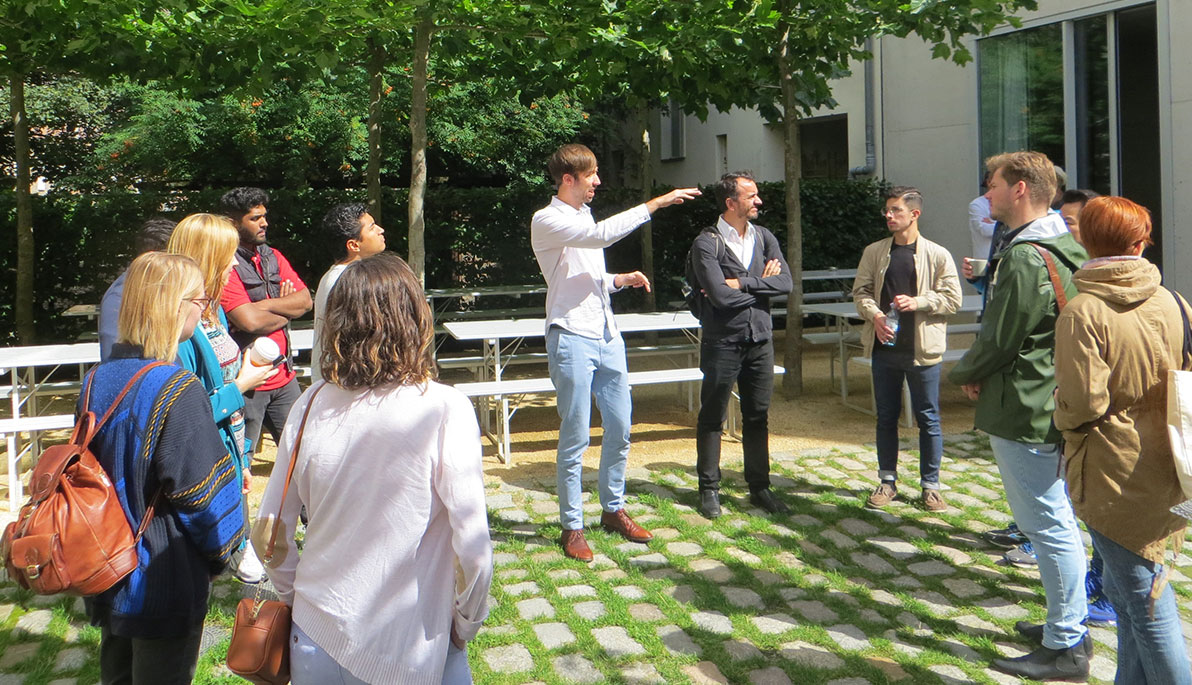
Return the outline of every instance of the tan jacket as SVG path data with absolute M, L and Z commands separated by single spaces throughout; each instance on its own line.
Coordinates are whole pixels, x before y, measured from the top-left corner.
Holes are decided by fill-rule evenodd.
M 1078 293 L 1061 313 L 1056 324 L 1056 379 L 1058 385 L 1054 421 L 1065 437 L 1065 475 L 1074 510 L 1087 525 L 1120 545 L 1153 562 L 1162 563 L 1166 539 L 1184 529 L 1186 520 L 1169 512 L 1169 508 L 1183 500 L 1172 459 L 1166 428 L 1166 372 L 1182 364 L 1183 325 L 1176 301 L 1168 291 L 1160 287 L 1160 270 L 1144 259 L 1114 261 L 1096 260 L 1073 274 Z
M 917 241 L 915 259 L 917 294 L 916 327 L 915 366 L 938 365 L 946 348 L 946 318 L 958 310 L 962 301 L 959 279 L 952 255 L 944 248 L 920 235 Z M 873 320 L 881 313 L 878 301 L 883 285 L 893 238 L 889 237 L 866 246 L 859 264 L 852 294 L 858 312 L 865 320 L 862 336 L 865 357 L 871 356 L 875 336 Z

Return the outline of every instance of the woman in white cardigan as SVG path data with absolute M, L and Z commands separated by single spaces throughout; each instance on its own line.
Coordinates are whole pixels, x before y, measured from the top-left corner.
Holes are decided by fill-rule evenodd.
M 262 559 L 274 515 L 280 509 L 279 545 L 266 570 L 283 601 L 292 606 L 291 668 L 294 685 L 335 682 L 432 685 L 471 682 L 465 649 L 487 615 L 487 598 L 492 576 L 492 555 L 485 507 L 479 430 L 471 403 L 458 391 L 435 382 L 432 317 L 419 283 L 406 263 L 392 253 L 382 253 L 349 266 L 330 292 L 320 366 L 327 386 L 317 383 L 296 402 L 283 433 L 274 469 L 264 495 L 253 538 Z M 301 556 L 293 540 L 301 507 L 306 506 L 308 520 Z M 292 446 L 308 403 L 313 402 L 298 454 L 292 455 Z M 298 460 L 284 503 L 281 499 L 290 458 Z

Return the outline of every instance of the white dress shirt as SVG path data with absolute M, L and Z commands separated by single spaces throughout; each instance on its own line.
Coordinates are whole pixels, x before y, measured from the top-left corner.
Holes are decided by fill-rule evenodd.
M 968 208 L 969 221 L 972 243 L 972 252 L 971 257 L 977 259 L 988 259 L 996 222 L 990 216 L 991 209 L 989 200 L 984 196 L 979 196 L 971 201 Z
M 321 370 L 321 361 L 322 349 L 320 340 L 323 326 L 325 321 L 327 301 L 332 288 L 348 265 L 338 263 L 331 266 L 321 279 L 316 290 L 314 305 L 313 344 L 311 358 L 311 370 L 312 382 L 322 381 Z
M 650 214 L 644 203 L 599 222 L 594 220 L 586 203 L 578 210 L 555 196 L 549 205 L 534 214 L 531 225 L 531 244 L 548 287 L 546 306 L 546 328 L 557 325 L 573 333 L 595 339 L 603 339 L 606 327 L 613 336 L 619 335 L 609 302 L 609 294 L 619 289 L 614 285 L 614 275 L 605 271 L 604 249 L 616 242 L 650 219 Z
M 717 223 L 717 227 L 724 239 L 727 247 L 738 259 L 744 267 L 749 268 L 754 251 L 756 232 L 752 224 L 747 221 L 745 234 L 743 237 L 734 227 L 727 223 L 722 214 Z

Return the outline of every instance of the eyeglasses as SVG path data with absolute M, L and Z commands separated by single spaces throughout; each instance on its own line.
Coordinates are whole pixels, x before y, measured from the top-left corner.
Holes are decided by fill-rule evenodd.
M 195 298 L 185 298 L 186 300 L 191 302 L 199 306 L 200 310 L 206 310 L 210 305 L 213 299 L 209 297 L 197 297 Z

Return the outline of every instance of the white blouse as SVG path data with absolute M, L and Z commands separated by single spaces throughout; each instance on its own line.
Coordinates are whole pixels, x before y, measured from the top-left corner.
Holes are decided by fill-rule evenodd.
M 282 529 L 268 574 L 283 601 L 293 606 L 293 620 L 309 637 L 356 677 L 371 683 L 440 684 L 452 625 L 463 640 L 474 638 L 487 614 L 487 598 L 492 576 L 492 553 L 485 505 L 479 429 L 470 401 L 455 389 L 431 381 L 424 386 L 387 386 L 369 391 L 350 391 L 329 384 L 319 393 L 308 420 L 289 492 L 282 504 L 282 491 L 295 437 L 313 389 L 308 389 L 293 407 L 282 437 L 274 469 L 264 494 L 253 536 L 254 545 L 263 560 L 273 517 L 281 504 Z M 293 538 L 301 506 L 305 505 L 309 520 L 300 557 Z

